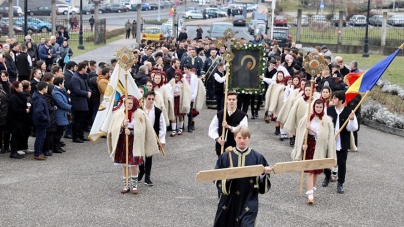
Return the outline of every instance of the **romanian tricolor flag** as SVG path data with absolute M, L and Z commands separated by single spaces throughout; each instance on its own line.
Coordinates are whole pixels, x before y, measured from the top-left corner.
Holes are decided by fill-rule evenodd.
M 347 103 L 357 96 L 357 94 L 364 92 L 370 91 L 374 86 L 380 78 L 396 56 L 402 49 L 404 45 L 403 43 L 398 50 L 375 65 L 365 72 L 362 72 L 360 77 L 356 79 L 356 81 L 351 85 L 350 86 L 346 92 L 346 99 L 345 103 Z
M 350 86 L 360 77 L 365 73 L 363 72 L 359 72 L 357 73 L 348 73 L 348 74 L 344 76 L 344 83 L 348 85 L 349 86 Z
M 175 10 L 173 6 L 171 9 L 172 10 L 170 10 L 168 15 L 170 16 L 174 14 Z

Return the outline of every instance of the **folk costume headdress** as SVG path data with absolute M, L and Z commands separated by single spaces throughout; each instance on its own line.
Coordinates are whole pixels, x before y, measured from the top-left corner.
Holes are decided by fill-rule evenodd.
M 313 104 L 313 112 L 310 117 L 310 122 L 315 116 L 319 116 L 318 117 L 321 121 L 323 116 L 324 116 L 324 112 L 325 104 L 321 99 L 317 99 Z M 321 113 L 316 113 L 315 109 L 315 105 L 317 104 L 321 104 L 323 105 L 323 109 Z

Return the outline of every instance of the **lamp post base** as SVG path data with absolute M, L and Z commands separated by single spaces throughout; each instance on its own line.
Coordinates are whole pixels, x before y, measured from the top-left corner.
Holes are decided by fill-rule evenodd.
M 84 45 L 80 45 L 79 44 L 78 49 L 83 50 L 85 49 Z

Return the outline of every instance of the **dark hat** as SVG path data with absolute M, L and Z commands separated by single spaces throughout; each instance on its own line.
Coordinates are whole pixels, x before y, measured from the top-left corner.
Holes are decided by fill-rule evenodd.
M 324 44 L 321 48 L 323 51 L 323 49 L 327 49 L 329 48 L 325 45 Z
M 302 68 L 298 65 L 296 64 L 292 67 L 295 69 L 300 71 L 301 69 Z

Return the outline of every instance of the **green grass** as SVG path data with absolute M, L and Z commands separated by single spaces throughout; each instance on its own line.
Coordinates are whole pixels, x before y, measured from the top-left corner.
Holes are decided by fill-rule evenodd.
M 390 65 L 385 72 L 382 77 L 382 79 L 385 79 L 389 80 L 392 84 L 396 84 L 402 86 L 400 87 L 404 87 L 404 79 L 402 75 L 402 65 L 404 61 L 404 57 L 402 56 L 397 56 Z M 348 64 L 355 59 L 358 63 L 358 67 L 362 70 L 366 70 L 368 69 L 386 57 L 386 56 L 375 55 L 371 55 L 367 58 L 363 58 L 361 54 L 347 54 L 335 53 L 334 56 L 341 56 L 346 64 Z
M 78 49 L 79 42 L 77 41 L 79 40 L 72 40 L 74 41 L 69 41 L 69 44 L 72 49 L 74 56 L 77 56 L 82 54 L 100 47 L 104 46 L 106 44 L 94 44 L 94 42 L 84 42 L 84 50 L 82 50 Z M 108 39 L 107 38 L 107 43 L 109 43 L 123 38 L 124 36 L 124 34 Z

